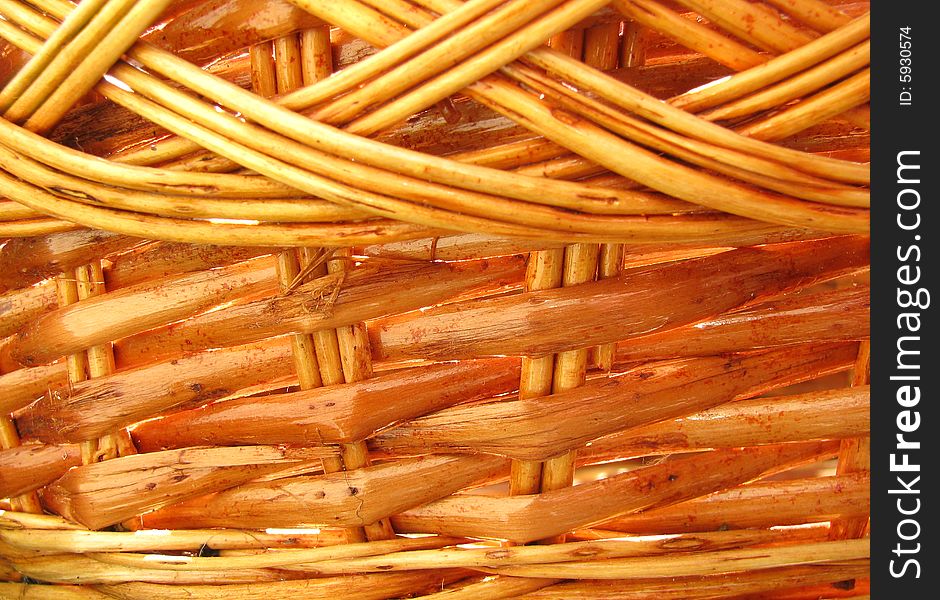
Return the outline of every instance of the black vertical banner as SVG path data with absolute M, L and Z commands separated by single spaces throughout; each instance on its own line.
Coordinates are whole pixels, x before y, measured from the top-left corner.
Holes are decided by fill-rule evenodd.
M 940 414 L 936 407 L 940 367 L 934 347 L 938 343 L 937 312 L 932 305 L 940 260 L 936 247 L 940 217 L 933 208 L 937 166 L 937 119 L 932 113 L 937 39 L 928 10 L 935 3 L 906 0 L 873 2 L 872 10 L 872 364 L 872 598 L 935 598 L 940 588 L 940 567 L 936 545 L 940 543 L 935 516 L 940 510 L 936 489 L 940 479 Z

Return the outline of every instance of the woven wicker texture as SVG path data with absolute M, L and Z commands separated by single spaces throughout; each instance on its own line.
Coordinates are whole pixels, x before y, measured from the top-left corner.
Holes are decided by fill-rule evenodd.
M 840 0 L 152 0 L 0 0 L 0 499 L 0 598 L 748 598 L 868 597 L 869 431 L 869 3 Z

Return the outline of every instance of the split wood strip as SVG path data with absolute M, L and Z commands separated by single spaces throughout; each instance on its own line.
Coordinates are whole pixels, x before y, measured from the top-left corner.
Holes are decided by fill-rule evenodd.
M 70 392 L 47 394 L 18 417 L 18 422 L 27 436 L 49 442 L 75 442 L 98 437 L 109 431 L 153 417 L 182 404 L 198 405 L 231 395 L 241 389 L 289 375 L 291 362 L 290 347 L 282 343 L 264 343 L 196 354 L 175 360 L 122 371 L 112 375 L 73 385 Z
M 581 453 L 584 462 L 601 462 L 645 455 L 704 450 L 710 448 L 727 448 L 812 440 L 853 438 L 870 431 L 870 393 L 868 387 L 857 387 L 814 392 L 792 396 L 757 398 L 726 403 L 701 412 L 676 419 L 628 429 L 593 441 Z
M 296 468 L 309 469 L 325 454 L 322 449 L 286 449 L 268 446 L 250 446 L 226 448 L 192 448 L 127 456 L 89 464 L 70 471 L 43 491 L 43 499 L 53 511 L 92 529 L 98 529 L 199 494 L 225 489 L 265 475 Z
M 27 444 L 0 451 L 0 496 L 10 498 L 34 491 L 50 483 L 62 475 L 68 468 L 82 464 L 78 446 L 59 446 Z
M 675 357 L 716 355 L 751 349 L 805 342 L 834 342 L 866 339 L 870 330 L 870 286 L 860 285 L 829 292 L 804 293 L 791 294 L 743 309 L 724 313 L 714 318 L 691 325 L 642 336 L 634 343 L 618 345 L 616 359 L 620 363 Z
M 14 494 L 10 494 L 11 505 L 14 510 L 32 513 L 41 514 L 43 510 L 38 497 L 32 489 L 22 489 L 21 493 Z M 5 455 L 10 456 L 6 451 L 14 450 L 20 446 L 20 440 L 16 427 L 11 418 L 5 415 L 0 415 L 0 447 L 2 447 Z M 22 485 L 18 486 L 14 484 L 10 487 L 23 487 Z
M 25 369 L 19 369 L 0 376 L 0 413 L 7 414 L 20 410 L 46 394 L 53 396 L 67 394 L 69 386 L 68 369 L 64 360 L 55 364 Z
M 837 445 L 812 443 L 734 450 L 720 450 L 666 461 L 660 464 L 602 480 L 532 496 L 495 497 L 475 495 L 452 496 L 405 512 L 392 519 L 397 531 L 431 532 L 448 535 L 496 537 L 522 543 L 549 537 L 628 513 L 659 505 L 664 505 L 707 494 L 758 477 L 761 473 L 788 465 L 810 461 L 832 454 Z
M 105 265 L 104 274 L 108 290 L 115 290 L 139 284 L 150 280 L 227 266 L 275 253 L 275 249 L 270 248 L 199 245 L 162 242 L 154 242 L 109 258 L 110 265 Z
M 381 360 L 398 360 L 414 358 L 450 359 L 500 355 L 540 355 L 581 346 L 619 341 L 697 321 L 766 296 L 805 285 L 818 278 L 841 274 L 868 263 L 867 240 L 843 238 L 797 245 L 736 250 L 702 258 L 623 272 L 621 276 L 570 288 L 529 292 L 521 296 L 461 302 L 425 310 L 417 320 L 410 315 L 388 318 L 381 328 L 372 328 L 372 345 Z M 784 251 L 790 258 L 784 263 L 774 258 Z
M 26 238 L 10 240 L 0 250 L 0 292 L 26 288 L 45 279 L 64 273 L 98 258 L 103 258 L 141 243 L 141 240 L 127 237 L 99 230 L 80 230 L 80 231 L 57 233 Z
M 870 473 L 871 451 L 871 436 L 869 431 L 869 436 L 860 436 L 843 440 L 840 449 L 837 471 L 838 475 L 856 474 L 861 473 L 866 475 Z M 841 539 L 860 538 L 864 536 L 868 523 L 868 514 L 861 517 L 833 519 L 830 530 L 830 539 L 836 540 Z M 853 387 L 865 389 L 870 382 L 871 341 L 862 341 L 859 346 L 858 356 L 852 374 L 852 383 Z
M 635 534 L 670 534 L 713 531 L 717 529 L 764 528 L 828 521 L 839 515 L 868 515 L 870 496 L 869 492 L 870 482 L 867 474 L 858 474 L 776 482 L 757 482 L 663 508 L 658 508 L 618 518 L 603 524 L 603 528 Z
M 508 461 L 502 458 L 484 455 L 472 456 L 431 455 L 401 460 L 348 471 L 338 472 L 311 477 L 300 477 L 243 485 L 225 492 L 181 502 L 167 509 L 146 515 L 144 521 L 147 526 L 157 528 L 204 527 L 257 528 L 339 526 L 344 527 L 359 527 L 450 495 L 457 491 L 479 483 L 486 483 L 508 474 Z
M 46 280 L 41 283 L 0 295 L 0 339 L 10 336 L 36 318 L 45 313 L 55 309 L 57 305 L 55 282 Z M 0 363 L 0 368 L 4 367 Z
M 379 261 L 366 262 L 349 272 L 329 274 L 302 285 L 289 294 L 246 303 L 191 318 L 172 328 L 163 327 L 125 339 L 118 347 L 130 363 L 162 359 L 208 348 L 229 347 L 288 333 L 318 331 L 434 305 L 471 291 L 498 289 L 505 284 L 521 280 L 523 265 L 519 258 L 505 258 L 486 262 L 438 263 L 420 263 L 405 261 L 390 263 Z M 399 293 L 404 286 L 410 290 L 408 294 Z
M 161 242 L 146 244 L 119 254 L 108 253 L 104 240 L 93 242 L 91 249 L 97 248 L 108 259 L 108 264 L 103 265 L 107 290 L 114 290 L 142 283 L 148 280 L 228 265 L 271 253 L 272 249 L 209 246 L 165 243 Z M 42 314 L 56 308 L 55 283 L 45 280 L 2 295 L 0 315 L 0 337 L 11 335 Z M 7 256 L 21 255 L 28 263 L 29 251 L 12 241 L 0 253 L 0 261 Z M 48 270 L 38 271 L 35 276 L 39 277 L 56 275 L 60 266 L 58 261 L 49 265 Z M 93 255 L 81 256 L 74 266 L 71 261 L 60 263 L 70 268 L 86 264 L 85 257 L 90 263 Z M 129 238 L 124 238 L 130 244 L 138 243 Z M 29 242 L 36 243 L 41 239 L 33 238 Z M 9 255 L 4 254 L 6 249 L 10 251 Z M 20 267 L 22 271 L 30 267 Z M 21 243 L 27 240 L 17 240 Z
M 91 346 L 106 342 L 184 318 L 242 295 L 271 290 L 275 284 L 274 264 L 270 261 L 254 261 L 214 270 L 180 275 L 119 290 L 50 313 L 33 322 L 27 330 L 21 332 L 13 343 L 11 354 L 25 366 L 43 364 Z
M 340 443 L 359 442 L 395 424 L 460 403 L 493 397 L 514 391 L 519 381 L 518 359 L 507 358 L 444 364 L 398 370 L 356 382 L 264 397 L 264 414 L 257 414 L 257 399 L 231 400 L 168 416 L 160 420 L 144 423 L 135 428 L 134 435 L 144 449 L 169 448 L 202 445 Z
M 615 377 L 593 379 L 583 386 L 533 399 L 484 403 L 449 408 L 417 419 L 379 434 L 377 443 L 384 447 L 430 452 L 482 452 L 529 460 L 542 460 L 561 455 L 605 435 L 697 412 L 737 398 L 741 398 L 821 374 L 847 369 L 854 344 L 787 348 L 738 358 L 726 359 L 713 357 L 647 364 Z M 818 352 L 828 352 L 825 358 L 817 357 Z

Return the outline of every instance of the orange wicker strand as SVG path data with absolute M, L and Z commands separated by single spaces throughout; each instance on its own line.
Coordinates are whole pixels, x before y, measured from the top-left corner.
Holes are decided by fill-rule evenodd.
M 871 27 L 868 1 L 807 0 L 0 0 L 0 598 L 140 599 L 657 598 L 676 600 L 866 598 L 870 593 L 870 389 Z

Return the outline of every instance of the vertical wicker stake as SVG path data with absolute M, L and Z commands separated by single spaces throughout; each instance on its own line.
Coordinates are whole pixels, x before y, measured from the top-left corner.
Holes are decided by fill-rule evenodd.
M 554 37 L 548 44 L 578 58 L 582 58 L 591 66 L 604 70 L 616 68 L 618 60 L 619 34 L 619 23 L 596 26 L 586 31 L 579 30 L 569 31 Z M 615 276 L 621 269 L 623 258 L 622 246 L 618 244 L 606 244 L 601 247 L 596 244 L 575 244 L 564 249 L 562 281 L 563 286 L 575 285 L 593 280 L 595 276 L 608 277 Z M 556 354 L 551 375 L 551 393 L 558 393 L 584 384 L 589 355 L 589 349 L 579 349 Z M 550 491 L 572 486 L 575 467 L 575 451 L 547 460 L 542 466 L 540 491 Z M 610 370 L 613 358 L 613 345 L 606 345 L 595 350 L 595 363 L 602 368 Z M 564 542 L 564 536 L 543 541 L 549 543 Z
M 556 288 L 562 286 L 566 252 L 565 248 L 530 252 L 525 283 L 525 291 Z M 540 397 L 552 393 L 555 364 L 555 355 L 536 357 L 523 357 L 519 393 L 520 399 Z M 536 494 L 543 488 L 544 463 L 536 461 L 513 460 L 511 464 L 510 495 Z M 549 39 L 547 45 L 580 60 L 583 50 L 584 34 L 583 30 L 561 32 Z
M 252 87 L 254 92 L 263 97 L 268 98 L 277 94 L 273 42 L 263 42 L 252 46 L 249 50 L 251 78 Z
M 336 333 L 344 378 L 346 383 L 350 383 L 370 378 L 373 373 L 370 346 L 365 324 L 363 322 L 337 328 Z M 367 447 L 364 441 L 344 444 L 341 447 L 345 471 L 368 467 L 370 463 Z M 394 538 L 394 532 L 388 519 L 383 519 L 378 522 L 365 525 L 364 529 L 367 539 L 374 541 Z M 342 254 L 342 258 L 329 261 L 327 269 L 332 273 L 342 271 L 348 268 L 346 258 L 349 254 L 348 249 L 341 252 L 335 252 L 334 256 Z
M 252 81 L 259 95 L 274 90 L 281 95 L 329 76 L 332 72 L 332 50 L 327 26 L 275 39 L 273 44 L 260 44 L 251 49 Z M 302 389 L 353 382 L 372 377 L 372 367 L 367 335 L 363 323 L 333 330 L 293 335 L 292 342 L 295 364 Z M 302 274 L 311 279 L 345 269 L 345 261 L 341 259 L 325 262 L 328 250 L 303 247 L 300 258 L 291 250 L 283 251 L 278 258 L 278 275 L 283 290 L 288 290 Z M 368 454 L 364 442 L 341 445 L 342 457 L 323 460 L 324 471 L 330 473 L 369 466 Z M 351 541 L 390 539 L 395 534 L 386 519 L 362 528 L 352 528 L 347 532 Z
M 620 40 L 621 23 L 612 23 L 592 27 L 585 32 L 584 62 L 590 66 L 605 71 L 614 69 L 618 66 L 633 66 L 640 63 L 628 62 L 621 64 L 621 56 L 627 55 L 628 51 L 622 51 Z M 604 279 L 617 276 L 623 268 L 623 244 L 602 244 L 600 250 L 597 279 Z M 593 349 L 591 363 L 597 368 L 603 371 L 611 371 L 613 364 L 615 344 L 604 344 Z M 635 35 L 628 39 L 625 34 L 623 46 L 636 45 L 638 37 Z M 630 57 L 634 56 L 634 50 L 629 50 Z M 629 29 L 630 24 L 624 26 Z
M 18 447 L 20 444 L 20 439 L 15 425 L 9 416 L 2 416 L 0 419 L 0 447 L 7 449 Z M 38 514 L 43 513 L 38 497 L 37 493 L 34 491 L 11 499 L 11 507 L 16 511 Z
M 79 300 L 93 297 L 106 293 L 104 279 L 100 261 L 76 269 L 77 288 Z M 86 351 L 89 378 L 103 377 L 112 374 L 115 369 L 113 350 L 111 343 L 92 346 Z M 126 429 L 121 430 L 103 437 L 98 441 L 101 460 L 136 454 L 136 449 Z
M 870 471 L 870 449 L 871 439 L 870 435 L 864 437 L 845 439 L 841 441 L 837 470 L 837 475 L 843 475 L 851 473 L 866 472 Z M 853 517 L 833 520 L 830 525 L 829 537 L 833 540 L 839 540 L 863 537 L 868 524 L 869 518 Z M 858 358 L 853 371 L 852 386 L 866 386 L 870 381 L 870 341 L 862 341 L 859 346 Z
M 634 21 L 625 21 L 622 28 L 623 32 L 620 50 L 620 67 L 632 67 L 644 65 L 646 58 L 646 45 L 644 39 L 645 27 Z
M 599 244 L 575 244 L 565 248 L 563 280 L 562 285 L 566 287 L 594 280 L 596 274 L 599 251 Z M 584 385 L 589 349 L 583 348 L 556 353 L 551 393 L 558 393 Z M 541 491 L 545 492 L 569 487 L 573 484 L 576 451 L 572 450 L 560 456 L 549 459 L 543 464 Z M 564 543 L 564 535 L 540 541 L 544 543 Z
M 565 248 L 534 252 L 530 256 L 526 279 L 526 289 L 531 290 L 573 285 L 593 280 L 597 271 L 599 246 L 595 244 L 574 244 Z M 536 358 L 524 357 L 520 385 L 520 397 L 531 398 L 568 390 L 584 383 L 589 353 L 589 349 L 579 349 Z M 541 464 L 531 461 L 513 461 L 511 471 L 510 494 L 530 494 L 569 487 L 573 482 L 575 452 L 569 452 L 561 456 L 550 459 Z M 577 58 L 581 58 L 584 47 L 585 34 L 583 30 L 575 30 L 555 35 L 548 44 Z M 599 40 L 605 36 L 596 36 L 591 49 L 599 53 Z M 559 539 L 553 538 L 543 541 L 549 543 L 564 542 L 563 536 Z
M 561 286 L 564 260 L 564 249 L 553 249 L 541 251 L 530 252 L 525 282 L 525 291 L 556 288 Z M 554 367 L 554 354 L 540 357 L 522 357 L 519 399 L 533 398 L 550 394 Z M 537 494 L 541 487 L 542 463 L 537 461 L 513 460 L 511 466 L 510 495 Z
M 118 431 L 102 436 L 99 440 L 82 443 L 83 464 L 137 454 L 136 448 L 127 429 L 123 428 Z M 75 283 L 78 301 L 106 293 L 105 282 L 100 260 L 80 267 L 75 270 Z M 89 380 L 110 375 L 115 371 L 115 364 L 112 343 L 106 343 L 90 347 L 86 350 L 85 363 Z M 125 530 L 137 530 L 140 525 L 139 518 L 125 520 L 121 525 Z M 94 447 L 93 456 L 89 455 Z
M 548 44 L 550 47 L 578 59 L 581 58 L 584 46 L 584 29 L 574 29 L 565 31 L 555 35 L 550 38 Z
M 77 153 L 0 118 L 0 237 L 81 224 L 200 243 L 264 243 L 278 258 L 225 274 L 215 285 L 245 282 L 207 313 L 175 328 L 198 294 L 181 297 L 179 311 L 166 312 L 160 302 L 185 287 L 183 260 L 136 276 L 147 285 L 56 311 L 54 290 L 62 307 L 105 292 L 96 256 L 50 250 L 66 273 L 47 294 L 0 274 L 20 302 L 0 313 L 0 363 L 35 365 L 0 377 L 0 395 L 17 394 L 0 412 L 0 445 L 47 442 L 6 477 L 33 447 L 1 451 L 0 480 L 7 498 L 66 472 L 76 461 L 55 444 L 82 440 L 85 464 L 135 451 L 120 426 L 136 420 L 143 455 L 84 465 L 34 497 L 20 495 L 0 524 L 0 598 L 113 593 L 127 597 L 340 596 L 482 598 L 539 597 L 817 597 L 869 576 L 870 549 L 867 534 L 868 344 L 855 347 L 869 321 L 862 291 L 793 295 L 738 314 L 742 302 L 865 265 L 868 240 L 831 233 L 868 231 L 867 165 L 766 143 L 837 115 L 867 125 L 869 29 L 819 0 L 297 0 L 284 10 L 241 2 L 212 6 L 213 27 L 202 7 L 182 8 L 158 20 L 169 0 L 0 0 L 0 37 L 35 57 L 0 95 L 0 112 L 39 132 L 66 116 Z M 358 268 L 346 247 L 400 240 L 407 247 L 478 264 L 408 266 L 441 280 L 442 293 L 398 311 L 392 302 L 359 314 L 353 302 L 309 291 L 330 280 L 349 298 L 377 260 Z M 154 506 L 110 497 L 122 467 L 189 471 L 166 490 L 138 480 L 138 496 L 173 500 L 152 523 L 181 527 L 152 536 L 82 530 L 69 519 L 104 526 Z M 799 240 L 807 242 L 724 253 L 621 278 L 625 247 L 626 240 L 701 250 Z M 785 410 L 755 399 L 723 405 L 723 399 L 852 366 L 855 388 L 785 399 Z M 675 451 L 678 443 L 690 452 L 681 458 L 572 488 L 575 463 Z M 134 91 L 99 84 L 101 95 L 176 135 L 150 145 L 151 125 L 123 130 L 111 105 L 69 111 L 108 69 Z M 219 368 L 218 393 L 248 394 L 215 414 L 180 403 L 185 419 L 167 414 L 172 401 L 192 398 L 183 382 Z M 273 457 L 302 463 L 243 487 L 235 474 L 264 456 L 264 449 L 223 447 L 227 443 L 292 442 L 311 447 Z M 249 394 L 264 377 L 257 358 L 275 370 L 292 360 L 303 392 L 260 400 Z M 749 483 L 766 473 L 836 453 L 840 477 Z M 722 65 L 721 69 L 664 45 L 630 85 L 596 72 L 645 64 L 646 34 L 668 37 Z M 642 359 L 663 362 L 651 372 L 585 381 L 588 367 L 613 368 L 614 345 Z M 464 116 L 497 120 L 460 129 L 413 117 L 437 106 L 449 123 L 460 117 L 447 99 L 456 93 L 477 101 Z M 385 49 L 332 78 L 330 27 L 342 28 L 344 61 L 368 44 Z M 381 318 L 372 341 L 390 361 L 431 360 L 375 379 L 364 319 Z M 512 463 L 511 499 L 462 493 L 501 474 L 507 462 L 488 453 L 530 458 Z M 483 281 L 510 283 L 522 276 L 504 256 L 530 252 L 523 297 L 496 296 Z M 240 78 L 243 47 L 249 46 L 255 95 L 201 67 L 209 60 Z M 294 400 L 324 409 L 291 435 L 282 430 Z M 126 335 L 138 360 L 115 374 L 110 341 Z M 348 526 L 306 536 L 240 529 L 328 524 Z M 552 331 L 553 314 L 586 297 L 571 331 Z M 376 388 L 381 410 L 341 404 L 355 388 Z M 452 134 L 445 158 L 400 151 Z M 92 430 L 82 407 L 96 400 L 117 409 Z M 723 321 L 677 354 L 695 321 Z M 67 382 L 76 388 L 23 411 L 20 404 Z M 232 439 L 194 454 L 180 448 L 212 441 L 213 422 Z M 333 309 L 332 329 L 282 339 L 279 335 L 311 327 Z M 396 537 L 385 515 L 423 539 L 347 544 Z M 755 72 L 686 90 L 723 72 L 762 64 Z M 554 544 L 493 552 L 491 539 Z M 253 226 L 213 224 L 215 205 Z M 449 392 L 468 382 L 480 383 L 479 402 Z M 363 439 L 373 433 L 383 463 L 373 468 Z M 329 477 L 302 476 L 318 455 Z M 90 520 L 114 501 L 121 517 Z M 258 414 L 283 405 L 266 427 L 257 427 Z M 499 396 L 518 380 L 521 402 Z M 145 29 L 153 42 L 123 51 Z M 637 337 L 654 325 L 664 327 L 655 341 Z M 404 297 L 400 281 L 377 294 Z M 817 523 L 822 514 L 831 528 L 774 526 Z M 676 390 L 691 389 L 689 403 L 675 403 Z M 417 385 L 436 398 L 412 402 Z M 98 159 L 129 141 L 133 150 Z M 767 508 L 794 499 L 785 515 Z M 748 352 L 742 363 L 715 356 Z M 148 553 L 188 553 L 165 561 Z M 651 537 L 621 541 L 623 531 Z M 640 249 L 637 264 L 655 258 Z
M 77 281 L 73 273 L 64 273 L 56 278 L 58 304 L 61 308 L 75 303 L 79 301 Z M 87 352 L 73 354 L 66 357 L 66 361 L 70 390 L 72 385 L 88 380 L 88 367 Z M 83 464 L 89 464 L 96 461 L 97 447 L 97 440 L 86 440 L 80 443 Z

